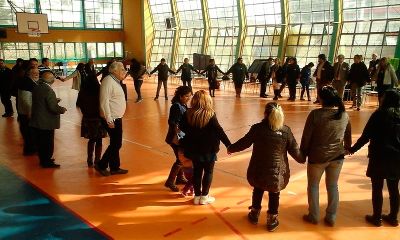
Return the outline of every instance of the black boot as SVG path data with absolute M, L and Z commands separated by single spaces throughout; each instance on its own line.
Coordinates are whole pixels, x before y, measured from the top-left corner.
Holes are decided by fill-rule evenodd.
M 172 166 L 170 173 L 167 180 L 164 185 L 166 187 L 170 189 L 175 192 L 179 192 L 179 188 L 175 185 L 175 180 L 182 166 L 175 162 Z
M 255 225 L 258 224 L 259 214 L 260 216 L 260 210 L 262 209 L 256 209 L 251 206 L 249 207 L 250 211 L 248 214 L 248 218 L 249 222 Z
M 97 143 L 95 148 L 95 152 L 94 163 L 96 164 L 100 161 L 102 152 L 102 144 Z
M 186 179 L 184 175 L 183 168 L 181 167 L 178 172 L 176 179 L 176 185 L 183 185 L 187 184 L 188 180 Z
M 390 215 L 392 214 L 386 215 L 383 214 L 382 217 L 383 221 L 384 221 L 394 227 L 397 227 L 399 225 L 397 217 Z
M 373 215 L 366 215 L 365 217 L 366 221 L 373 225 L 377 226 L 378 227 L 382 226 L 382 217 L 378 217 Z
M 278 214 L 272 214 L 268 213 L 267 216 L 267 230 L 271 232 L 275 231 L 278 226 L 279 226 L 279 222 L 277 218 L 278 216 Z
M 87 146 L 87 163 L 88 167 L 93 167 L 93 153 L 95 146 L 95 141 L 92 139 L 90 139 Z

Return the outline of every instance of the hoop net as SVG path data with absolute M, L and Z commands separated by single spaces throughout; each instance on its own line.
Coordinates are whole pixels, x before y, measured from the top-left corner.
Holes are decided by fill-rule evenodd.
M 28 33 L 28 37 L 40 37 L 41 35 L 40 29 L 36 28 L 29 29 L 30 31 Z

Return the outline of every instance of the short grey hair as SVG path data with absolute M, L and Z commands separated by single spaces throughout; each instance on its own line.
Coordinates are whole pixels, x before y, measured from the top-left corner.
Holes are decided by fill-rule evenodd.
M 115 73 L 116 71 L 120 69 L 124 69 L 124 67 L 122 63 L 120 62 L 114 61 L 109 67 L 109 72 L 111 73 Z
M 344 58 L 344 55 L 342 54 L 340 54 L 336 57 L 340 58 Z

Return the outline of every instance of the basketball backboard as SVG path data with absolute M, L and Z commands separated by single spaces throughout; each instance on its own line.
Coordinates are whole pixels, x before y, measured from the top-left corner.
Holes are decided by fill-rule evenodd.
M 48 21 L 47 14 L 28 13 L 24 12 L 16 12 L 17 26 L 17 32 L 20 33 L 25 33 L 29 34 L 36 33 L 42 34 L 47 33 L 49 32 L 48 27 Z

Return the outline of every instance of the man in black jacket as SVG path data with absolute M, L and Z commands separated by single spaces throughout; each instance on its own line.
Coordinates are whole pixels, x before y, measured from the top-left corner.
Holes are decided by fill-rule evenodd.
M 368 70 L 366 66 L 362 60 L 362 56 L 360 55 L 355 55 L 354 58 L 354 62 L 351 66 L 349 74 L 349 81 L 351 85 L 351 94 L 353 101 L 352 107 L 350 108 L 357 108 L 357 111 L 360 111 L 360 107 L 362 103 L 362 88 L 369 80 L 369 74 Z
M 160 90 L 162 85 L 164 86 L 165 100 L 168 100 L 167 85 L 168 76 L 168 72 L 172 73 L 173 74 L 177 74 L 173 71 L 172 71 L 166 63 L 166 59 L 162 58 L 160 63 L 154 70 L 150 72 L 150 75 L 158 71 L 158 83 L 156 95 L 154 99 L 155 100 L 157 100 L 158 99 Z
M 54 130 L 60 128 L 60 114 L 64 114 L 66 112 L 66 108 L 59 106 L 55 93 L 51 86 L 54 82 L 55 78 L 53 74 L 49 72 L 45 72 L 42 76 L 41 81 L 33 90 L 32 95 L 32 113 L 30 121 L 30 125 L 34 130 L 37 143 L 40 165 L 44 168 L 57 168 L 61 166 L 55 163 L 52 157 L 54 150 Z
M 201 73 L 190 64 L 189 65 L 189 60 L 190 59 L 186 58 L 184 59 L 184 63 L 180 66 L 176 72 L 177 73 L 182 70 L 181 81 L 182 79 L 183 85 L 184 86 L 186 86 L 186 82 L 190 88 L 192 88 L 191 84 L 192 78 L 191 72 L 193 71 L 199 74 Z
M 1 116 L 4 117 L 9 117 L 13 116 L 13 109 L 11 101 L 11 95 L 13 83 L 12 70 L 7 67 L 3 59 L 0 59 L 0 91 L 1 101 L 4 106 L 5 110 L 5 113 Z
M 273 60 L 272 58 L 268 58 L 266 62 L 263 63 L 259 72 L 257 76 L 257 79 L 259 79 L 260 85 L 260 96 L 261 98 L 265 98 L 267 97 L 266 90 L 267 83 L 269 80 L 271 76 L 271 72 L 272 60 Z

